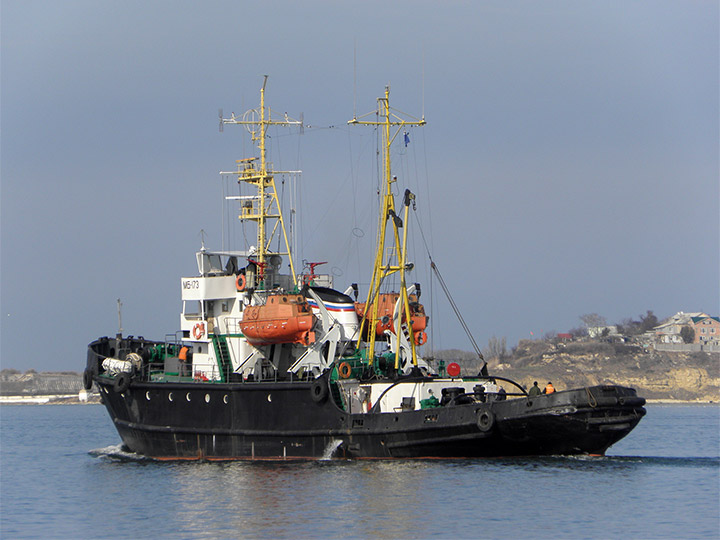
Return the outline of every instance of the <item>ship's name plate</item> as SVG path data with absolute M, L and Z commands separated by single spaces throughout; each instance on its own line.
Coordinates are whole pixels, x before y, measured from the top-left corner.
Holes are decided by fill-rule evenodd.
M 208 300 L 224 298 L 234 298 L 236 293 L 235 275 L 228 276 L 212 276 L 195 278 L 181 278 L 181 291 L 183 300 Z

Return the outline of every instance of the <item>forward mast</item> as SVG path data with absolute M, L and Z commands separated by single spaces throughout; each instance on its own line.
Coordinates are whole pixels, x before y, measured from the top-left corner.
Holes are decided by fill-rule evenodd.
M 265 90 L 268 76 L 265 76 L 261 90 L 260 108 L 247 111 L 241 119 L 232 114 L 230 118 L 223 118 L 220 114 L 220 129 L 225 124 L 245 125 L 250 133 L 252 142 L 257 146 L 260 155 L 258 164 L 258 158 L 237 159 L 237 171 L 219 173 L 237 175 L 238 183 L 244 182 L 256 189 L 256 195 L 228 196 L 228 200 L 240 200 L 241 206 L 240 220 L 256 222 L 257 227 L 257 252 L 252 256 L 261 273 L 270 262 L 270 258 L 275 255 L 287 255 L 289 262 L 293 283 L 297 286 L 297 279 L 291 247 L 282 213 L 282 209 L 276 190 L 274 174 L 296 174 L 300 171 L 278 171 L 273 169 L 267 158 L 267 133 L 270 126 L 303 126 L 302 121 L 291 119 L 285 114 L 283 119 L 273 119 L 271 109 L 265 106 Z M 272 251 L 270 247 L 273 241 L 280 234 L 282 235 L 285 251 Z
M 377 244 L 371 281 L 366 304 L 366 312 L 361 323 L 360 336 L 369 328 L 368 348 L 369 352 L 369 364 L 373 362 L 376 337 L 374 330 L 379 320 L 378 307 L 381 291 L 385 278 L 399 272 L 401 313 L 405 318 L 405 323 L 409 327 L 412 321 L 406 277 L 406 272 L 411 266 L 407 261 L 407 221 L 410 203 L 415 204 L 415 195 L 406 189 L 404 196 L 404 214 L 402 218 L 396 214 L 395 199 L 392 189 L 397 177 L 392 174 L 391 159 L 391 145 L 404 128 L 412 126 L 423 126 L 427 123 L 424 118 L 412 118 L 408 120 L 399 115 L 410 116 L 390 108 L 390 87 L 386 85 L 384 97 L 378 98 L 378 109 L 360 117 L 355 117 L 347 124 L 376 126 L 381 127 L 383 155 L 383 177 L 381 196 L 381 209 L 379 216 Z M 408 339 L 411 346 L 413 365 L 417 366 L 416 342 L 412 328 L 408 328 Z M 400 340 L 402 315 L 396 321 L 395 336 Z M 400 346 L 395 351 L 395 370 L 400 367 Z M 372 115 L 376 115 L 377 120 L 365 120 Z

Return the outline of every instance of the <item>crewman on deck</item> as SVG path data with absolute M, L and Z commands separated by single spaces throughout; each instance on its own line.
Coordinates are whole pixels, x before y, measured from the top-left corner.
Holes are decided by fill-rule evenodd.
M 555 389 L 551 382 L 548 382 L 544 390 L 543 391 L 544 394 L 551 394 L 555 392 Z
M 189 357 L 188 359 L 189 347 L 183 346 L 180 350 L 178 356 L 180 363 L 180 375 L 185 376 L 190 373 L 191 369 L 189 368 L 188 363 Z
M 533 397 L 541 394 L 542 392 L 538 385 L 538 381 L 535 381 L 534 384 L 529 391 L 528 394 L 529 397 Z

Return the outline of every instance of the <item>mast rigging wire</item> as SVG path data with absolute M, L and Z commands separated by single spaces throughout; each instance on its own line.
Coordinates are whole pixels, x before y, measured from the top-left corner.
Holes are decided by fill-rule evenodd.
M 484 358 L 474 338 L 461 313 L 440 273 L 439 269 L 433 260 L 427 245 L 424 233 L 416 214 L 416 218 L 418 225 L 430 262 L 431 268 L 437 277 L 439 283 L 458 319 L 466 334 L 470 340 L 473 347 L 480 360 L 484 362 Z M 482 369 L 486 370 L 486 362 Z

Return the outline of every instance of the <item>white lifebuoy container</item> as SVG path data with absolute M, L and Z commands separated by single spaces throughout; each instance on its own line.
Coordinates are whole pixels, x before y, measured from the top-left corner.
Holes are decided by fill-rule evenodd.
M 197 323 L 193 328 L 193 335 L 196 340 L 197 340 L 201 339 L 204 335 L 205 332 L 204 323 Z

